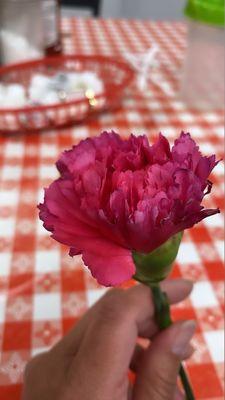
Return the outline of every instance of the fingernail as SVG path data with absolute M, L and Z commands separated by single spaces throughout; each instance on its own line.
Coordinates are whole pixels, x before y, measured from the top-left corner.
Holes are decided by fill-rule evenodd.
M 180 391 L 179 389 L 176 389 L 175 398 L 174 400 L 184 400 L 184 396 Z
M 175 337 L 174 342 L 172 347 L 172 351 L 174 354 L 182 359 L 187 352 L 189 347 L 190 341 L 194 334 L 196 327 L 196 322 L 194 321 L 185 321 L 180 327 Z
M 193 344 L 189 344 L 186 351 L 183 355 L 182 358 L 183 360 L 187 359 L 191 357 L 195 351 L 195 348 L 191 345 Z

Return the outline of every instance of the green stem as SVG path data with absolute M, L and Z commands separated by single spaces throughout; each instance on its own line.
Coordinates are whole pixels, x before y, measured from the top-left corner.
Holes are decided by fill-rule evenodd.
M 179 373 L 182 384 L 185 391 L 186 397 L 187 400 L 195 400 L 194 394 L 191 386 L 186 373 L 184 368 L 182 364 L 181 363 Z
M 162 291 L 158 283 L 153 283 L 155 284 L 150 283 L 149 285 L 152 291 L 155 307 L 155 317 L 160 330 L 163 330 L 169 327 L 172 323 L 171 315 L 170 314 L 170 308 L 168 300 L 166 293 L 162 292 Z M 179 373 L 182 384 L 185 392 L 186 398 L 186 400 L 195 400 L 194 394 L 183 366 L 181 364 Z

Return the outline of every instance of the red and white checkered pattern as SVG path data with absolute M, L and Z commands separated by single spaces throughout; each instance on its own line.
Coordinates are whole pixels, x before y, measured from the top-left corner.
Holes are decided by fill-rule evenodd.
M 160 80 L 160 87 L 150 81 L 145 93 L 141 93 L 135 85 L 129 88 L 121 108 L 101 115 L 72 128 L 39 134 L 0 136 L 0 355 L 0 399 L 5 400 L 19 400 L 21 390 L 22 372 L 27 361 L 30 357 L 52 346 L 105 291 L 93 279 L 83 267 L 80 257 L 72 259 L 67 255 L 67 249 L 53 241 L 42 227 L 37 215 L 36 205 L 43 195 L 43 187 L 47 186 L 57 175 L 54 163 L 62 150 L 86 137 L 96 135 L 104 129 L 114 129 L 124 135 L 147 133 L 152 141 L 161 129 L 171 141 L 183 130 L 189 130 L 200 145 L 203 153 L 216 153 L 218 159 L 223 157 L 223 112 L 198 112 L 189 109 L 174 96 L 177 89 L 177 78 L 183 57 L 185 45 L 185 26 L 181 23 L 100 20 L 64 19 L 62 25 L 65 53 L 108 54 L 120 57 L 125 52 L 142 52 L 154 42 L 160 47 L 162 67 L 152 71 L 154 78 Z M 174 318 L 195 318 L 199 324 L 194 340 L 197 351 L 187 365 L 196 395 L 196 399 L 207 400 L 223 400 L 223 393 L 223 288 L 223 219 L 221 214 L 209 218 L 185 234 L 173 273 L 175 277 L 181 276 L 197 281 L 191 298 L 173 309 Z M 212 194 L 206 201 L 207 206 L 224 208 L 223 179 L 223 167 L 221 162 L 216 168 L 212 178 L 214 185 Z

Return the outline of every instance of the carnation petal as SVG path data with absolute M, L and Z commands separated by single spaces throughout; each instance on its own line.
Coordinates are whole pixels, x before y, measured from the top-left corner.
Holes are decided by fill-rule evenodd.
M 184 166 L 189 169 L 193 170 L 194 172 L 202 156 L 199 150 L 199 148 L 193 139 L 192 139 L 190 134 L 182 132 L 180 136 L 176 141 L 175 139 L 175 143 L 172 149 L 172 154 L 173 160 L 182 166 Z
M 165 136 L 163 136 L 160 132 L 159 137 L 159 138 L 157 142 L 151 146 L 152 159 L 154 163 L 158 163 L 161 164 L 166 162 L 170 160 L 171 159 L 171 155 L 170 146 L 168 141 Z
M 196 168 L 196 174 L 199 178 L 204 186 L 206 182 L 208 177 L 212 170 L 216 165 L 217 164 L 215 155 L 213 155 L 209 157 L 201 157 Z
M 178 225 L 179 227 L 179 231 L 190 228 L 204 219 L 215 214 L 220 213 L 220 211 L 217 207 L 217 209 L 203 209 L 198 212 L 186 216 L 186 218 Z
M 101 245 L 101 241 L 99 241 L 97 246 L 93 251 L 83 250 L 82 255 L 83 260 L 90 270 L 92 274 L 97 280 L 101 284 L 105 286 L 117 286 L 128 280 L 132 278 L 136 271 L 135 267 L 130 250 L 114 245 L 110 243 L 108 248 L 109 252 L 108 252 L 104 242 Z

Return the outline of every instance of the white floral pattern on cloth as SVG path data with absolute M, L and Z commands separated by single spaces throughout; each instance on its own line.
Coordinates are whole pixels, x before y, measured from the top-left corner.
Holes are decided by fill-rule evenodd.
M 25 296 L 17 296 L 9 299 L 7 306 L 7 318 L 9 321 L 13 321 L 28 320 L 31 318 L 32 314 L 32 303 L 30 302 L 30 298 Z
M 25 204 L 29 204 L 28 205 L 34 202 L 35 201 L 37 196 L 35 192 L 31 190 L 27 189 L 28 190 L 23 190 L 23 192 L 21 194 L 20 201 Z M 33 168 L 32 169 L 33 171 Z
M 59 273 L 55 273 L 51 272 L 53 273 L 44 274 L 40 274 L 40 276 L 37 276 L 36 280 L 35 281 L 35 286 L 36 290 L 40 293 L 45 292 L 51 293 L 52 292 L 59 291 L 60 289 L 60 277 Z
M 196 313 L 205 331 L 223 330 L 224 326 L 224 317 L 223 312 L 220 307 L 216 307 L 212 309 L 208 308 L 200 309 L 196 310 Z
M 77 317 L 85 312 L 87 308 L 86 300 L 86 296 L 81 292 L 82 293 L 76 292 L 78 293 L 65 293 L 63 296 L 63 301 L 62 308 L 64 317 Z
M 20 220 L 17 224 L 17 229 L 18 233 L 22 235 L 26 235 L 30 234 L 34 231 L 35 227 L 35 225 L 34 221 L 30 221 L 30 219 L 20 219 Z
M 10 383 L 15 384 L 21 381 L 21 379 L 25 366 L 26 362 L 22 357 L 20 353 L 21 352 L 12 352 L 9 357 L 0 367 L 0 375 L 1 373 L 5 375 L 8 379 Z
M 183 276 L 184 278 L 194 280 L 192 281 L 206 280 L 207 278 L 206 270 L 205 269 L 203 265 L 199 263 L 200 264 L 196 264 L 184 263 L 181 267 Z
M 13 272 L 19 274 L 26 273 L 32 269 L 33 265 L 33 254 L 28 252 L 20 252 L 22 253 L 17 252 L 16 256 L 13 258 L 12 262 L 11 266 L 12 265 Z
M 192 342 L 193 347 L 194 345 L 195 351 L 193 355 L 190 360 L 187 361 L 188 366 L 189 365 L 198 364 L 205 364 L 210 363 L 211 359 L 209 353 L 207 345 L 204 339 L 202 334 L 196 334 Z
M 198 247 L 198 250 L 200 254 L 203 259 L 209 261 L 213 261 L 218 258 L 218 255 L 216 249 L 212 246 L 211 242 L 210 244 L 204 244 L 206 243 L 202 244 L 201 243 Z
M 59 322 L 51 321 L 47 321 L 45 322 L 36 322 L 33 327 L 33 340 L 32 338 L 33 344 L 33 348 L 44 348 L 52 346 L 61 338 L 62 334 L 62 330 L 61 325 Z

